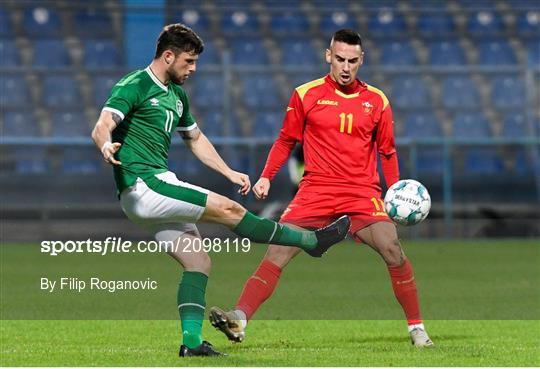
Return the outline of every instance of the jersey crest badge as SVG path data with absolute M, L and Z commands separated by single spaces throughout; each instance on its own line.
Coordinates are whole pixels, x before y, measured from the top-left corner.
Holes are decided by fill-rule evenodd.
M 183 104 L 181 100 L 177 100 L 176 105 L 176 109 L 179 116 L 182 116 L 183 110 Z
M 367 102 L 363 102 L 362 105 L 364 109 L 364 114 L 368 115 L 371 114 L 371 113 L 373 109 L 373 105 L 369 102 L 365 101 Z

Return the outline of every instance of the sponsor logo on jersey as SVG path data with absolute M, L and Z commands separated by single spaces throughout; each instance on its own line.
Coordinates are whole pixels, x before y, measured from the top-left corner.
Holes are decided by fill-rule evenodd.
M 157 107 L 158 105 L 159 107 L 159 100 L 157 98 L 154 98 L 150 99 L 151 106 Z
M 323 99 L 319 99 L 317 102 L 318 105 L 329 105 L 338 106 L 338 102 L 336 101 Z
M 177 100 L 176 103 L 176 109 L 179 116 L 182 116 L 183 112 L 183 104 L 181 100 Z
M 364 112 L 366 115 L 371 113 L 373 109 L 373 105 L 370 102 L 366 101 L 362 103 L 363 109 L 364 107 Z

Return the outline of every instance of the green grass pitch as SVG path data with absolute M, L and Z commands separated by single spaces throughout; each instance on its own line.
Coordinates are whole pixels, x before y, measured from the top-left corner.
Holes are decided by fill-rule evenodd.
M 423 313 L 429 332 L 437 347 L 433 349 L 415 349 L 409 342 L 401 310 L 394 299 L 384 266 L 377 255 L 366 247 L 344 242 L 319 261 L 301 254 L 285 271 L 274 296 L 264 305 L 248 328 L 246 340 L 243 344 L 231 344 L 205 321 L 203 337 L 230 356 L 219 358 L 199 358 L 181 359 L 177 357 L 180 333 L 174 302 L 180 271 L 165 255 L 147 254 L 95 256 L 86 254 L 50 256 L 39 253 L 38 245 L 6 244 L 1 245 L 1 306 L 2 310 L 0 364 L 4 366 L 503 366 L 540 366 L 540 281 L 538 267 L 540 259 L 538 240 L 527 241 L 519 240 L 487 241 L 403 242 L 404 248 L 414 265 Z M 207 304 L 228 307 L 234 303 L 245 280 L 255 268 L 266 248 L 255 246 L 246 254 L 221 253 L 212 255 L 213 269 L 208 289 Z M 78 293 L 50 294 L 39 290 L 39 276 L 51 278 L 64 275 L 86 277 L 96 275 L 105 278 L 155 278 L 161 285 L 155 293 Z

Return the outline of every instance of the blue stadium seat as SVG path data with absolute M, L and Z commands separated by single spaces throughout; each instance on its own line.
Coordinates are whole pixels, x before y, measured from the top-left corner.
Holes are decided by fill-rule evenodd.
M 527 62 L 528 66 L 532 67 L 536 67 L 540 66 L 540 42 L 532 40 L 526 44 L 527 56 Z
M 301 0 L 288 0 L 284 1 L 268 0 L 264 0 L 263 2 L 266 8 L 272 12 L 276 11 L 289 10 L 296 12 L 301 12 Z M 245 0 L 238 0 L 245 5 Z M 337 0 L 338 3 L 342 2 L 342 0 Z M 222 1 L 228 2 L 228 0 L 224 0 Z
M 309 28 L 309 22 L 305 15 L 301 11 L 287 10 L 277 10 L 272 12 L 271 15 L 270 27 L 272 31 L 275 36 L 289 36 L 294 35 L 303 36 Z
M 516 22 L 516 28 L 520 37 L 531 37 L 536 38 L 537 43 L 540 36 L 540 10 L 530 10 L 526 11 L 519 11 Z
M 0 7 L 0 37 L 9 37 L 13 36 L 13 29 L 10 18 L 9 13 L 2 7 Z
M 222 54 L 215 44 L 212 40 L 204 41 L 204 51 L 199 57 L 196 65 L 200 66 L 215 64 L 222 64 Z
M 368 23 L 369 34 L 373 37 L 383 37 L 387 39 L 398 36 L 403 36 L 406 31 L 406 25 L 403 16 L 394 9 L 388 8 L 384 8 L 379 10 L 377 14 L 370 17 Z
M 62 108 L 77 107 L 81 105 L 82 101 L 76 82 L 70 75 L 49 75 L 44 77 L 43 82 L 43 98 L 45 105 L 49 108 Z
M 410 8 L 416 11 L 428 11 L 435 15 L 436 15 L 436 12 L 446 12 L 448 9 L 448 1 L 432 0 L 409 0 L 408 3 Z
M 437 40 L 429 43 L 428 47 L 429 51 L 429 62 L 431 65 L 442 66 L 462 65 L 466 64 L 465 53 L 463 49 L 460 45 L 458 41 L 454 40 Z
M 199 107 L 210 107 L 214 108 L 223 106 L 224 92 L 224 84 L 222 76 L 218 74 L 211 74 L 207 73 L 204 75 L 199 75 L 194 77 L 193 90 L 193 105 Z
M 370 11 L 375 10 L 377 11 L 385 8 L 390 9 L 396 9 L 398 6 L 398 1 L 396 0 L 362 0 L 361 4 L 363 8 Z
M 286 79 L 288 83 L 288 89 L 292 95 L 294 89 L 304 84 L 319 78 L 324 77 L 326 70 L 324 70 L 320 73 L 308 72 L 292 72 L 287 74 Z
M 489 10 L 494 9 L 496 4 L 495 3 L 496 0 L 477 0 L 473 1 L 467 0 L 458 0 L 459 5 L 464 9 L 467 10 Z
M 404 124 L 404 136 L 412 138 L 438 138 L 443 137 L 443 133 L 442 126 L 440 122 L 432 112 L 428 112 L 426 113 L 421 113 L 411 114 L 405 119 Z
M 330 38 L 333 33 L 337 30 L 345 28 L 357 29 L 358 25 L 353 18 L 352 14 L 342 10 L 338 10 L 336 11 L 329 11 L 321 12 L 321 18 L 319 28 L 322 33 L 326 38 Z
M 95 174 L 99 172 L 102 167 L 102 159 L 98 151 L 92 147 L 75 147 L 64 149 L 61 169 L 64 174 Z
M 282 51 L 282 63 L 285 65 L 319 65 L 321 61 L 316 52 L 312 44 L 310 39 L 285 39 L 279 43 Z
M 29 106 L 32 105 L 30 91 L 25 79 L 22 75 L 15 74 L 13 75 L 4 73 L 0 79 L 0 90 L 1 92 L 0 107 L 4 108 Z
M 56 137 L 89 137 L 91 131 L 88 120 L 80 110 L 66 110 L 62 111 L 56 111 L 52 116 L 52 127 L 50 135 Z
M 492 101 L 495 107 L 502 110 L 507 109 L 517 109 L 515 108 L 525 109 L 526 102 L 525 82 L 516 75 L 512 75 L 510 76 L 497 76 L 492 79 L 491 82 Z
M 480 42 L 478 45 L 479 55 L 480 59 L 478 63 L 486 65 L 507 65 L 516 64 L 517 60 L 514 52 L 508 43 L 505 41 L 499 40 L 501 41 L 492 41 Z
M 28 146 L 24 148 L 16 149 L 14 153 L 14 157 L 16 158 L 15 167 L 15 172 L 18 174 L 28 175 L 35 174 L 41 174 L 46 173 L 50 171 L 50 164 L 47 159 L 48 157 L 46 150 L 41 147 Z
M 5 137 L 38 137 L 42 136 L 42 129 L 39 122 L 33 112 L 25 110 L 17 110 L 13 111 L 4 111 L 3 116 L 4 124 L 2 134 Z
M 241 39 L 237 38 L 231 41 L 231 51 L 233 64 L 240 65 L 269 64 L 269 59 L 268 54 L 262 40 L 255 38 L 245 38 Z
M 427 108 L 431 103 L 430 94 L 426 85 L 421 78 L 414 76 L 408 77 L 399 77 L 395 78 L 392 84 L 392 105 L 397 108 L 405 110 L 408 109 Z
M 500 15 L 496 11 L 492 10 L 481 10 L 470 13 L 467 27 L 470 34 L 474 37 L 481 37 L 499 35 L 504 32 L 504 24 Z
M 464 138 L 475 138 L 490 137 L 492 136 L 492 132 L 490 124 L 486 118 L 480 113 L 458 113 L 455 117 L 453 123 L 453 128 L 452 133 L 453 137 Z
M 105 8 L 101 7 L 100 8 L 88 7 L 88 8 L 77 11 L 74 16 L 75 31 L 77 35 L 82 38 L 114 38 L 114 27 L 109 13 Z
M 502 132 L 502 136 L 508 138 L 523 137 L 532 136 L 535 134 L 531 132 L 528 126 L 525 115 L 520 113 L 511 113 L 506 115 L 503 121 Z
M 418 149 L 416 165 L 418 173 L 424 173 L 439 174 L 443 172 L 443 154 L 441 148 L 420 148 Z
M 417 64 L 418 60 L 415 52 L 413 47 L 410 42 L 406 41 L 395 41 L 388 43 L 382 43 L 381 47 L 381 51 L 380 64 L 386 66 L 408 66 Z
M 117 67 L 121 65 L 121 59 L 117 44 L 112 40 L 108 40 L 83 40 L 84 48 L 84 66 L 88 68 L 93 68 L 100 67 L 98 68 Z
M 54 8 L 49 7 L 43 3 L 45 5 L 41 5 L 24 9 L 23 19 L 22 23 L 25 35 L 31 38 L 48 37 L 56 37 L 58 38 L 63 36 L 60 18 L 57 12 Z
M 178 22 L 178 20 L 195 30 L 199 34 L 204 36 L 208 33 L 211 27 L 210 20 L 208 16 L 200 6 L 192 4 L 188 4 L 185 9 L 183 9 L 178 13 L 172 13 L 173 17 L 168 22 L 173 23 Z
M 456 31 L 456 26 L 453 18 L 450 13 L 440 12 L 424 12 L 419 13 L 419 19 L 417 25 L 417 29 L 419 33 L 424 38 L 437 38 L 451 35 Z
M 67 67 L 72 63 L 67 49 L 63 41 L 53 39 L 55 40 L 36 40 L 34 44 L 33 57 L 33 66 L 37 67 L 50 68 Z
M 441 88 L 442 96 L 442 103 L 444 107 L 450 110 L 477 109 L 479 108 L 481 104 L 480 94 L 476 85 L 469 76 L 453 75 L 448 77 L 444 78 Z
M 343 12 L 349 12 L 350 10 L 350 1 L 346 0 L 333 0 L 331 4 L 331 7 L 332 11 Z M 318 10 L 323 9 L 327 9 L 329 8 L 329 4 L 328 0 L 312 0 L 311 2 L 314 8 Z M 334 29 L 334 31 L 332 33 L 336 31 Z
M 17 67 L 21 65 L 21 62 L 18 49 L 15 44 L 13 40 L 4 39 L 0 39 L 0 55 L 2 55 L 0 58 L 0 67 Z
M 276 138 L 281 128 L 284 115 L 281 111 L 277 112 L 273 110 L 271 111 L 261 111 L 256 113 L 254 123 L 252 134 L 253 137 L 262 138 Z
M 198 124 L 200 122 L 201 129 L 204 134 L 209 137 L 223 137 L 223 128 L 225 123 L 224 120 L 224 116 L 222 111 L 208 110 L 202 117 L 200 121 L 197 119 Z
M 245 9 L 238 9 L 225 12 L 222 16 L 220 26 L 220 30 L 223 34 L 227 36 L 248 35 L 252 35 L 258 32 L 260 27 L 258 20 L 255 14 Z
M 111 90 L 118 81 L 120 80 L 121 76 L 117 75 L 105 75 L 101 74 L 97 75 L 91 77 L 92 82 L 93 94 L 92 92 L 94 106 L 98 108 L 102 108 L 104 104 L 110 95 Z
M 469 149 L 465 151 L 465 155 L 464 172 L 467 174 L 494 174 L 502 172 L 504 169 L 504 163 L 494 148 L 484 148 L 482 149 Z
M 251 75 L 241 76 L 243 91 L 243 100 L 248 107 L 253 109 L 266 108 L 272 108 L 279 107 L 281 103 L 278 90 L 276 84 L 271 76 L 267 74 L 259 74 L 261 75 L 249 74 Z

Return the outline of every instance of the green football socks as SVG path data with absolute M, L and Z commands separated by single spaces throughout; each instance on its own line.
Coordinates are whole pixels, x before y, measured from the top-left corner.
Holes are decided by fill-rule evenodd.
M 192 349 L 202 344 L 202 327 L 206 303 L 205 298 L 205 292 L 208 279 L 208 276 L 200 272 L 193 272 L 185 271 L 180 282 L 177 295 L 177 301 L 182 328 L 183 344 Z
M 298 230 L 278 223 L 268 219 L 256 216 L 248 211 L 242 219 L 233 230 L 237 235 L 247 238 L 255 242 L 262 243 L 268 243 L 289 246 L 294 246 L 309 250 L 317 247 L 317 239 L 314 231 Z

